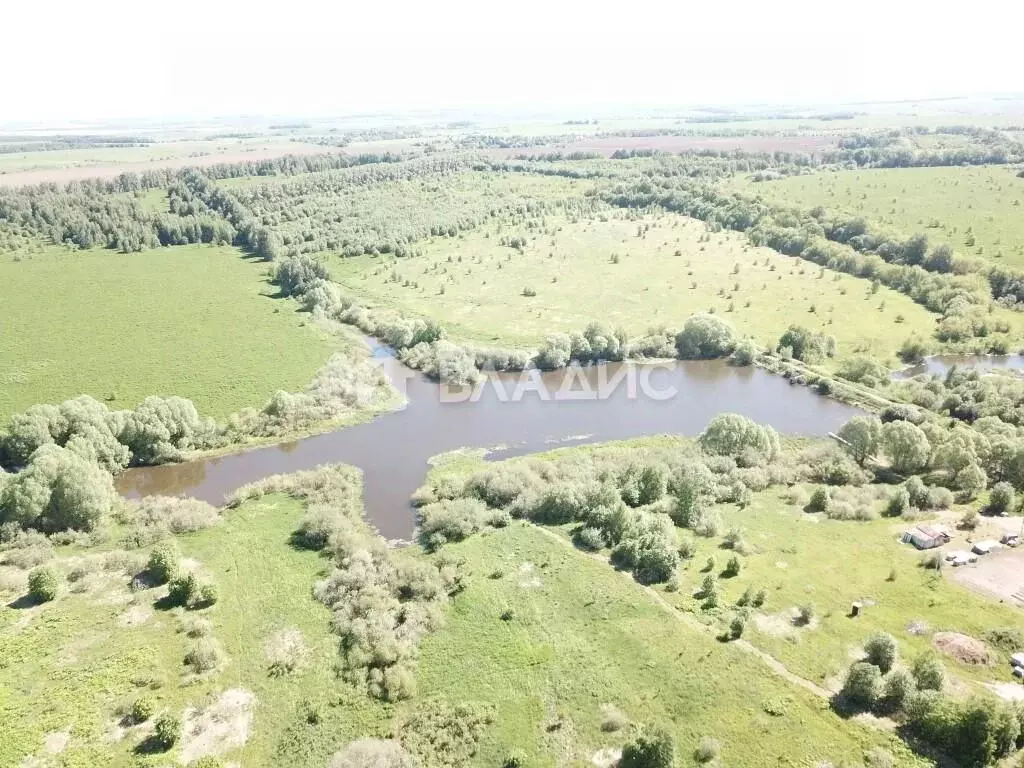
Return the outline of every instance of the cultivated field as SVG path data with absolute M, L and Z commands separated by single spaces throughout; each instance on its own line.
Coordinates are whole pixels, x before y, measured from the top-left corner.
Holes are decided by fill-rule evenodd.
M 123 173 L 139 173 L 153 169 L 195 167 L 205 167 L 221 163 L 257 161 L 291 155 L 308 155 L 340 150 L 333 148 L 299 142 L 266 139 L 237 141 L 195 141 L 160 143 L 120 148 L 97 148 L 0 154 L 0 186 L 12 187 L 48 183 L 61 184 L 95 178 L 114 178 Z
M 452 330 L 452 336 L 481 343 L 532 346 L 541 343 L 549 332 L 581 330 L 594 320 L 625 327 L 634 336 L 658 326 L 678 328 L 689 314 L 711 310 L 765 347 L 774 347 L 780 334 L 793 322 L 837 336 L 840 357 L 865 351 L 890 361 L 905 337 L 930 334 L 934 317 L 907 297 L 884 288 L 872 295 L 868 281 L 827 271 L 768 249 L 751 247 L 738 233 L 709 233 L 701 222 L 672 214 L 635 218 L 613 210 L 591 220 L 570 221 L 560 217 L 548 216 L 540 229 L 502 225 L 469 232 L 458 238 L 438 238 L 422 246 L 423 256 L 401 260 L 386 256 L 333 259 L 328 263 L 333 277 L 351 293 L 415 315 L 433 318 Z M 521 249 L 500 244 L 521 236 L 528 243 Z M 525 288 L 536 292 L 536 296 L 523 296 Z
M 1024 183 L 1014 167 L 990 167 L 882 169 L 816 173 L 759 183 L 743 182 L 742 188 L 749 193 L 762 195 L 770 201 L 807 207 L 823 206 L 827 209 L 863 216 L 869 221 L 906 235 L 924 232 L 934 243 L 945 242 L 961 253 L 984 257 L 996 265 L 1020 268 L 1024 265 Z
M 133 407 L 149 394 L 178 395 L 193 399 L 201 413 L 222 417 L 247 406 L 261 407 L 276 389 L 302 390 L 328 357 L 333 345 L 325 335 L 311 327 L 294 303 L 272 299 L 276 289 L 265 281 L 266 265 L 243 258 L 235 248 L 205 246 L 184 246 L 129 255 L 106 251 L 72 252 L 52 247 L 17 261 L 8 254 L 0 263 L 0 281 L 4 296 L 5 333 L 0 338 L 0 358 L 4 366 L 0 391 L 0 420 L 35 403 L 53 403 L 85 393 L 118 408 Z

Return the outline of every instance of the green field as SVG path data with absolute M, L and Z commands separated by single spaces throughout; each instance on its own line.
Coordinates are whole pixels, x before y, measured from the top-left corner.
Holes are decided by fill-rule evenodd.
M 961 253 L 983 257 L 994 264 L 1020 268 L 1024 263 L 1024 179 L 1017 177 L 1018 168 L 1001 166 L 855 170 L 826 172 L 756 183 L 743 181 L 738 184 L 745 192 L 762 195 L 768 201 L 805 207 L 823 206 L 829 210 L 863 216 L 869 221 L 906 235 L 924 232 L 934 243 L 945 242 Z
M 129 592 L 126 575 L 100 570 L 101 552 L 62 551 L 58 567 L 65 574 L 89 561 L 88 573 L 51 603 L 29 608 L 0 607 L 0 633 L 5 651 L 0 714 L 10 726 L 0 744 L 0 761 L 9 764 L 58 749 L 64 765 L 166 765 L 166 755 L 134 755 L 147 734 L 146 726 L 120 727 L 118 713 L 143 695 L 155 701 L 157 712 L 183 713 L 187 707 L 208 705 L 228 690 L 252 695 L 244 747 L 230 746 L 243 718 L 227 717 L 229 735 L 182 739 L 171 756 L 186 762 L 210 750 L 248 766 L 324 766 L 332 753 L 359 736 L 387 737 L 403 720 L 427 705 L 470 703 L 494 708 L 471 765 L 492 766 L 516 749 L 525 752 L 531 766 L 582 765 L 625 742 L 634 730 L 602 731 L 600 706 L 613 703 L 637 726 L 667 725 L 676 735 L 684 764 L 703 737 L 721 742 L 723 759 L 734 765 L 756 765 L 764 758 L 797 764 L 854 758 L 875 743 L 909 759 L 905 749 L 885 731 L 843 723 L 820 698 L 773 673 L 758 658 L 719 641 L 675 612 L 637 583 L 533 526 L 523 523 L 449 547 L 450 554 L 463 559 L 468 585 L 447 608 L 445 626 L 427 639 L 421 651 L 417 698 L 396 707 L 375 702 L 333 674 L 337 640 L 329 632 L 330 613 L 312 598 L 309 587 L 329 569 L 329 561 L 288 544 L 302 509 L 298 502 L 274 494 L 227 512 L 219 527 L 177 537 L 185 562 L 218 584 L 221 596 L 216 605 L 188 615 L 207 617 L 227 659 L 216 672 L 192 678 L 181 663 L 190 639 L 183 633 L 184 613 L 160 609 L 164 589 Z M 271 635 L 284 628 L 299 629 L 310 654 L 297 674 L 270 675 L 263 651 Z M 5 568 L 2 590 L 20 583 L 13 568 Z M 511 622 L 498 618 L 507 609 L 516 616 Z
M 980 639 L 996 628 L 1020 626 L 1019 610 L 980 595 L 943 576 L 921 568 L 922 553 L 898 540 L 902 532 L 918 523 L 881 516 L 892 488 L 879 485 L 847 490 L 874 510 L 875 520 L 841 520 L 803 511 L 811 486 L 806 486 L 798 504 L 790 500 L 793 489 L 771 488 L 754 494 L 750 506 L 716 505 L 722 521 L 721 535 L 706 538 L 678 531 L 697 546 L 692 557 L 681 562 L 678 591 L 659 589 L 668 604 L 714 633 L 723 631 L 732 606 L 748 587 L 768 590 L 767 602 L 749 623 L 743 638 L 782 662 L 789 671 L 832 692 L 838 692 L 852 656 L 872 632 L 885 630 L 897 638 L 905 661 L 927 651 L 936 632 L 955 632 Z M 685 438 L 662 437 L 555 450 L 545 454 L 500 463 L 507 465 L 545 460 L 586 467 L 589 461 L 619 455 L 625 447 L 637 461 L 686 444 Z M 741 557 L 742 571 L 735 577 L 719 577 L 723 608 L 707 611 L 695 594 L 700 591 L 710 557 L 716 560 L 715 575 L 719 575 L 731 553 L 723 535 L 735 529 L 750 550 Z M 1008 659 L 1001 657 L 998 666 L 971 666 L 946 658 L 947 669 L 962 690 L 981 683 L 1012 682 Z M 975 532 L 956 531 L 956 522 L 968 505 L 923 515 L 922 519 L 944 524 L 954 532 L 948 549 L 970 549 L 969 539 L 999 538 L 1000 526 L 987 524 Z M 427 485 L 444 486 L 491 465 L 479 459 L 453 456 L 453 460 L 439 461 L 428 477 Z M 797 627 L 793 619 L 799 605 L 813 604 L 816 616 L 810 627 Z M 572 547 L 569 525 L 544 529 Z M 864 603 L 863 613 L 854 619 L 848 615 L 853 601 Z
M 903 295 L 885 288 L 870 296 L 868 281 L 828 271 L 765 248 L 749 247 L 744 236 L 736 233 L 709 234 L 702 222 L 671 214 L 636 219 L 611 210 L 597 219 L 573 223 L 561 217 L 547 216 L 544 231 L 501 225 L 450 239 L 436 239 L 423 246 L 424 256 L 405 260 L 384 256 L 332 259 L 329 264 L 333 277 L 353 294 L 406 313 L 433 318 L 449 328 L 453 337 L 486 344 L 536 346 L 551 332 L 580 330 L 594 320 L 624 327 L 635 336 L 659 325 L 679 328 L 688 315 L 712 310 L 766 347 L 774 347 L 780 334 L 793 322 L 837 336 L 840 357 L 864 350 L 884 359 L 890 359 L 906 337 L 931 334 L 935 317 Z M 500 245 L 501 238 L 525 237 L 529 243 L 522 250 Z M 526 287 L 536 291 L 536 297 L 523 296 Z M 649 228 L 640 238 L 637 228 Z
M 226 690 L 243 689 L 255 697 L 248 740 L 237 754 L 243 765 L 305 765 L 306 750 L 325 750 L 319 764 L 325 764 L 331 749 L 375 727 L 384 708 L 338 683 L 332 670 L 337 644 L 329 631 L 330 613 L 311 597 L 311 587 L 328 565 L 314 553 L 291 548 L 287 540 L 301 513 L 300 503 L 277 495 L 239 507 L 218 527 L 179 538 L 181 553 L 218 584 L 222 597 L 213 608 L 189 614 L 207 617 L 228 658 L 220 673 L 190 678 L 181 661 L 191 641 L 182 630 L 184 616 L 179 609 L 164 611 L 159 604 L 166 588 L 130 593 L 127 575 L 100 571 L 96 564 L 104 558 L 92 551 L 94 573 L 83 579 L 84 592 L 66 591 L 56 602 L 28 609 L 0 608 L 0 633 L 4 648 L 0 709 L 7 730 L 0 742 L 0 763 L 11 766 L 36 753 L 45 756 L 45 734 L 65 732 L 70 736 L 61 757 L 63 765 L 135 765 L 140 757 L 132 753 L 145 736 L 146 728 L 119 729 L 117 711 L 143 695 L 155 700 L 159 711 L 180 715 L 186 706 L 203 706 Z M 269 674 L 263 648 L 276 630 L 299 629 L 310 654 L 302 672 L 283 678 Z M 309 705 L 323 708 L 323 745 L 308 742 L 305 714 Z M 60 561 L 65 572 L 83 561 L 73 558 Z M 145 764 L 166 764 L 164 755 L 156 755 Z
M 223 417 L 246 406 L 261 407 L 277 389 L 302 390 L 331 353 L 331 339 L 308 325 L 308 316 L 298 313 L 296 304 L 270 298 L 276 291 L 265 279 L 266 264 L 244 259 L 236 249 L 205 246 L 185 246 L 127 255 L 109 251 L 73 252 L 54 247 L 17 262 L 9 255 L 0 262 L 0 288 L 6 327 L 0 339 L 0 420 L 33 404 L 59 402 L 83 393 L 108 402 L 111 407 L 130 408 L 149 395 L 177 395 L 192 399 L 201 413 Z

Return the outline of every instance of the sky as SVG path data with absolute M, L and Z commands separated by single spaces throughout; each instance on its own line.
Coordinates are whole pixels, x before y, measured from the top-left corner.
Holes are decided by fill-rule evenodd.
M 44 125 L 52 121 L 252 115 L 324 116 L 366 112 L 455 108 L 549 110 L 695 104 L 820 104 L 988 93 L 1024 92 L 1024 63 L 1019 53 L 1024 3 L 1012 0 L 973 0 L 970 4 L 913 0 L 844 2 L 796 0 L 635 1 L 521 0 L 500 3 L 483 0 L 335 0 L 326 3 L 307 0 L 179 0 L 169 3 L 146 0 L 52 0 L 48 3 L 11 2 L 4 8 L 0 68 L 6 75 L 0 95 L 0 123 L 21 122 Z

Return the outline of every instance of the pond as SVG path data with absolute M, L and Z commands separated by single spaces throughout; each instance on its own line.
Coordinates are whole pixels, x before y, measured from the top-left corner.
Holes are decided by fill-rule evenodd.
M 922 363 L 902 369 L 896 374 L 896 378 L 909 378 L 917 375 L 924 374 L 944 376 L 952 367 L 977 369 L 981 372 L 1003 370 L 1001 371 L 1024 370 L 1024 356 L 1020 355 L 935 355 L 925 359 Z
M 495 448 L 488 458 L 501 459 L 550 449 L 559 444 L 579 444 L 662 434 L 698 435 L 715 414 L 734 411 L 789 435 L 823 436 L 860 412 L 855 408 L 824 397 L 756 367 L 734 367 L 723 361 L 668 361 L 653 364 L 609 363 L 556 371 L 490 374 L 475 389 L 447 387 L 403 366 L 389 349 L 375 344 L 373 355 L 408 401 L 403 409 L 379 416 L 370 422 L 328 433 L 239 453 L 177 464 L 130 469 L 117 478 L 118 490 L 130 497 L 154 494 L 193 496 L 218 505 L 237 487 L 275 473 L 289 473 L 323 464 L 345 462 L 363 470 L 366 517 L 386 539 L 410 538 L 416 521 L 408 499 L 423 481 L 431 456 L 462 447 Z

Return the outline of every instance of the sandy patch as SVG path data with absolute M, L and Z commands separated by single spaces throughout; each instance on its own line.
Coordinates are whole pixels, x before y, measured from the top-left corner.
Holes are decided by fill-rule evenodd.
M 542 581 L 536 572 L 534 565 L 529 562 L 523 562 L 519 569 L 519 586 L 525 588 L 537 588 L 542 586 Z
M 794 627 L 792 615 L 788 611 L 780 614 L 756 614 L 754 617 L 754 622 L 757 629 L 762 633 L 776 637 L 789 638 L 796 637 L 798 633 Z
M 182 558 L 180 561 L 180 565 L 182 569 L 188 572 L 197 572 L 201 565 L 199 561 L 192 558 Z
M 989 665 L 993 663 L 993 655 L 986 645 L 981 641 L 963 634 L 951 632 L 939 632 L 933 636 L 933 643 L 938 650 L 952 657 L 961 663 L 974 666 L 981 665 Z
M 594 753 L 590 758 L 590 763 L 598 768 L 610 768 L 618 763 L 622 755 L 622 750 L 614 748 L 603 748 Z
M 153 611 L 144 605 L 136 605 L 119 615 L 118 620 L 119 624 L 124 627 L 134 627 L 146 623 L 153 615 Z
M 61 731 L 47 733 L 44 738 L 43 743 L 43 750 L 48 754 L 54 755 L 62 753 L 65 749 L 70 740 L 71 732 L 70 727 Z
M 185 711 L 183 719 L 183 732 L 179 754 L 179 761 L 187 765 L 206 755 L 218 755 L 243 746 L 247 741 L 252 723 L 255 698 L 251 692 L 243 689 L 231 689 L 222 693 L 217 700 L 201 709 L 190 707 Z
M 788 568 L 788 563 L 784 561 L 776 561 L 775 566 L 780 569 L 784 569 Z
M 1024 700 L 1024 685 L 1017 683 L 986 683 L 984 686 L 1004 700 L 1013 701 Z

